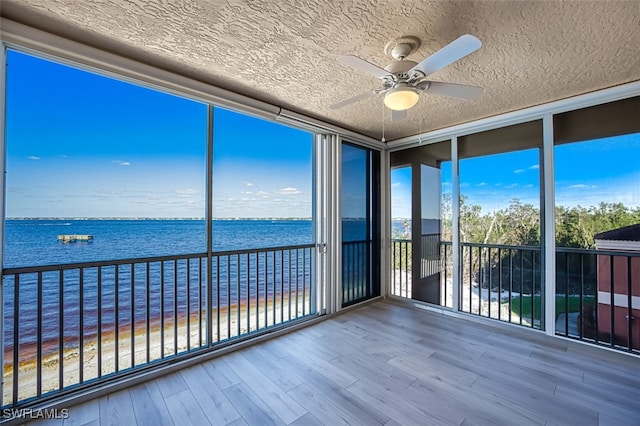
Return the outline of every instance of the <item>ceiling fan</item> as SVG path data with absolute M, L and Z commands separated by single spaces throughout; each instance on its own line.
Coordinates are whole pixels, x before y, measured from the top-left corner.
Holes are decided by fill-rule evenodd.
M 482 87 L 434 81 L 427 78 L 432 74 L 479 49 L 482 45 L 481 41 L 472 35 L 466 34 L 455 40 L 419 63 L 406 58 L 418 48 L 420 41 L 414 37 L 404 37 L 387 44 L 385 51 L 395 60 L 384 69 L 353 55 L 338 56 L 337 61 L 342 64 L 380 79 L 382 83 L 382 87 L 350 98 L 330 106 L 331 109 L 338 109 L 368 98 L 377 94 L 384 94 L 384 103 L 392 112 L 392 120 L 396 121 L 406 117 L 406 111 L 414 106 L 418 101 L 420 93 L 427 93 L 465 99 L 475 99 L 483 92 Z

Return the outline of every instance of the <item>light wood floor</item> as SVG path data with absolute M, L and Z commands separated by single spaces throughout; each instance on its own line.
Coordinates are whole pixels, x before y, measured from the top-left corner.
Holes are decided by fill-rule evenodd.
M 54 424 L 75 425 L 245 425 L 319 425 L 359 424 L 366 425 L 523 425 L 536 424 L 559 425 L 640 425 L 640 359 L 556 339 L 510 326 L 460 319 L 390 302 L 377 302 L 292 333 L 143 384 L 70 408 L 70 418 Z

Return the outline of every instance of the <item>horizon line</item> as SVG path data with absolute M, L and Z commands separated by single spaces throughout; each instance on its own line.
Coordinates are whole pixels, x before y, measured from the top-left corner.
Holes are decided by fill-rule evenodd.
M 135 216 L 92 217 L 88 216 L 84 217 L 53 217 L 41 216 L 30 217 L 27 216 L 23 217 L 5 217 L 5 220 L 184 220 L 205 221 L 205 217 L 157 217 Z M 312 217 L 219 217 L 221 218 L 215 217 L 211 220 L 312 220 Z

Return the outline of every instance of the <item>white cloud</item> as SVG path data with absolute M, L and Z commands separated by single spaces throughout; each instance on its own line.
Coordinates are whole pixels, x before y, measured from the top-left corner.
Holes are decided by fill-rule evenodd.
M 256 194 L 257 195 L 262 198 L 267 198 L 269 197 L 269 193 L 268 193 L 264 191 L 260 191 L 256 192 Z
M 394 187 L 398 187 L 402 186 L 402 183 L 398 182 L 394 183 L 390 186 Z
M 254 186 L 253 185 L 253 183 L 249 182 L 243 182 L 244 185 L 248 187 Z
M 121 166 L 129 166 L 132 164 L 129 161 L 115 160 L 112 162 L 115 163 Z
M 184 189 L 175 191 L 179 196 L 184 197 L 190 197 L 190 196 L 198 194 L 198 191 L 194 189 L 188 188 Z
M 485 186 L 488 184 L 485 182 L 481 182 L 476 185 L 476 186 L 480 187 Z
M 535 165 L 531 165 L 529 168 L 529 170 L 537 170 L 541 167 L 537 164 L 533 164 Z
M 568 188 L 573 189 L 593 188 L 596 188 L 596 185 L 574 184 L 576 185 L 572 185 L 568 186 Z
M 281 190 L 275 191 L 279 194 L 284 195 L 292 195 L 299 194 L 302 192 L 296 188 L 290 187 L 286 187 L 284 188 L 279 189 Z
M 523 173 L 527 170 L 523 169 L 517 169 L 512 171 L 514 172 L 512 173 L 519 174 Z
M 34 155 L 30 156 L 29 155 L 28 159 L 33 160 L 40 160 L 41 158 L 37 156 L 32 156 Z

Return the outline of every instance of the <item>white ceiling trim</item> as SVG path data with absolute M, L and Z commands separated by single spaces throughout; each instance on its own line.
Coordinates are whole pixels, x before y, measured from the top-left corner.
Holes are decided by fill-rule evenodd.
M 449 139 L 454 136 L 458 137 L 489 130 L 535 120 L 542 119 L 545 114 L 556 114 L 615 101 L 640 95 L 640 81 L 635 81 L 617 86 L 544 104 L 470 122 L 413 136 L 390 141 L 387 146 L 392 151 L 409 148 L 415 146 L 443 141 Z
M 297 127 L 307 128 L 313 131 L 326 133 L 326 132 L 338 134 L 350 141 L 356 142 L 360 145 L 379 150 L 383 150 L 386 149 L 386 144 L 380 141 L 358 134 L 358 133 L 347 130 L 307 117 L 307 116 L 283 109 L 281 109 L 275 120 L 285 123 L 293 125 Z
M 317 132 L 332 132 L 346 137 L 354 142 L 381 149 L 386 147 L 382 142 L 364 135 L 297 113 L 285 110 L 280 107 L 171 72 L 58 36 L 3 18 L 0 22 L 0 40 L 7 46 L 23 52 L 30 53 L 91 71 L 179 96 L 186 97 L 270 120 L 279 120 L 291 125 L 302 127 Z
M 277 107 L 215 87 L 154 67 L 67 39 L 3 18 L 0 24 L 0 37 L 5 44 L 14 49 L 105 75 L 136 84 L 205 102 L 212 102 L 218 105 L 232 109 L 241 109 L 250 114 L 273 120 L 279 111 Z

